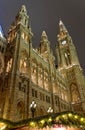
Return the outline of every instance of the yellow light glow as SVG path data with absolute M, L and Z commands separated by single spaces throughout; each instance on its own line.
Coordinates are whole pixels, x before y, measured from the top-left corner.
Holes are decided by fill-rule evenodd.
M 78 116 L 77 115 L 74 116 L 77 120 Z
M 35 127 L 35 122 L 30 122 L 30 126 L 33 127 Z
M 45 120 L 41 120 L 40 123 L 43 124 L 45 123 Z
M 70 117 L 72 117 L 72 114 L 70 113 L 67 115 Z
M 66 115 L 62 115 L 63 118 L 66 118 Z
M 1 130 L 5 129 L 7 125 L 5 123 L 1 122 L 0 125 L 0 130 Z
M 52 120 L 51 116 L 48 120 L 50 123 Z
M 80 121 L 84 121 L 84 118 L 81 118 Z

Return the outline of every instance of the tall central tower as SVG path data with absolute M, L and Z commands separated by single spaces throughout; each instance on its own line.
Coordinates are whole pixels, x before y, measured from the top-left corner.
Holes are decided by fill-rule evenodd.
M 70 101 L 72 109 L 76 111 L 85 111 L 85 104 L 84 106 L 85 100 L 85 96 L 84 92 L 85 90 L 84 86 L 85 82 L 83 73 L 82 72 L 82 71 L 78 58 L 76 50 L 71 38 L 67 30 L 62 21 L 60 21 L 59 24 L 59 28 L 58 43 L 57 52 L 58 66 L 58 70 L 62 73 L 64 77 L 66 77 L 68 81 L 68 85 L 70 93 Z
M 32 34 L 31 29 L 29 23 L 29 18 L 27 14 L 27 12 L 25 6 L 22 6 L 22 7 L 17 16 L 16 17 L 15 22 L 12 24 L 10 29 L 9 30 L 8 37 L 8 41 L 6 53 L 5 58 L 5 74 L 6 74 L 4 78 L 4 95 L 5 95 L 3 99 L 4 102 L 2 106 L 3 110 L 3 118 L 4 118 L 12 120 L 17 120 L 24 119 L 28 118 L 29 100 L 29 87 L 30 69 L 30 54 L 32 43 L 31 44 Z

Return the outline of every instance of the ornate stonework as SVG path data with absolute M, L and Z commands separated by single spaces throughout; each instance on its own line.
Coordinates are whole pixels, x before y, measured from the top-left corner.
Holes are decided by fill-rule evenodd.
M 31 112 L 30 105 L 32 101 L 35 101 L 37 106 L 35 111 L 34 116 L 44 115 L 47 114 L 47 111 L 50 106 L 53 110 L 53 112 L 69 111 L 70 110 L 76 111 L 82 113 L 80 112 L 85 112 L 85 78 L 82 72 L 82 71 L 78 58 L 75 47 L 69 34 L 67 30 L 62 21 L 60 21 L 59 26 L 60 31 L 57 38 L 58 38 L 58 44 L 56 48 L 57 59 L 58 63 L 58 67 L 56 67 L 55 62 L 55 56 L 54 56 L 50 46 L 50 43 L 47 36 L 45 31 L 43 31 L 41 36 L 40 45 L 37 49 L 34 49 L 32 45 L 32 39 L 33 35 L 29 22 L 29 17 L 26 10 L 25 6 L 22 6 L 21 10 L 20 10 L 15 19 L 9 30 L 7 38 L 1 37 L 0 38 L 0 60 L 0 74 L 0 117 L 14 121 L 16 121 L 28 118 L 32 116 Z

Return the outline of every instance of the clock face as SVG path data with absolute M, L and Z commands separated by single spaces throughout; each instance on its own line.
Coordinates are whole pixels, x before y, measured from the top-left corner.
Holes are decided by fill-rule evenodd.
M 65 43 L 66 45 L 66 40 L 62 41 L 63 46 Z
M 4 68 L 4 61 L 3 56 L 0 52 L 0 73 L 2 73 Z

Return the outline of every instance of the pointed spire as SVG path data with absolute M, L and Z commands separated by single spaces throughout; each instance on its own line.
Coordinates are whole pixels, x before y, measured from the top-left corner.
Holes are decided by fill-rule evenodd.
M 66 37 L 70 35 L 69 34 L 65 26 L 61 20 L 59 22 L 59 34 L 57 35 L 58 41 L 62 40 Z
M 48 50 L 48 49 L 50 45 L 50 43 L 48 39 L 47 35 L 45 31 L 43 31 L 41 36 L 40 45 L 40 52 L 42 53 Z
M 27 11 L 25 5 L 22 5 L 22 6 L 16 17 L 16 24 L 20 24 L 20 23 L 26 27 L 28 27 L 29 21 L 29 16 L 27 15 Z
M 47 39 L 47 35 L 45 31 L 42 32 L 42 37 L 46 37 Z
M 65 26 L 61 20 L 59 22 L 60 32 L 68 32 Z
M 26 6 L 24 5 L 22 5 L 20 12 L 23 13 L 27 14 Z
M 45 31 L 43 31 L 41 37 L 41 41 L 48 41 L 48 37 Z

